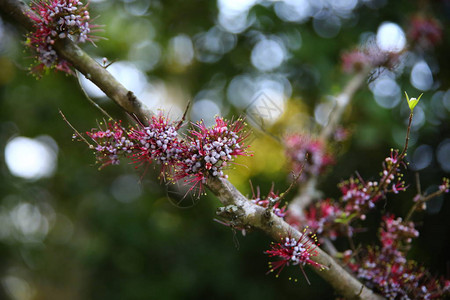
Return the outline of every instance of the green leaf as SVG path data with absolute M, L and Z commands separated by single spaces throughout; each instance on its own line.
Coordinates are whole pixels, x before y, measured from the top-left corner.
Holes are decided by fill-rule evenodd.
M 354 213 L 348 216 L 345 215 L 345 213 L 342 213 L 341 217 L 335 219 L 334 222 L 337 223 L 348 224 L 353 218 L 357 216 L 357 213 Z
M 413 98 L 409 99 L 408 95 L 405 90 L 405 92 L 406 98 L 410 109 L 412 113 L 413 111 L 413 110 L 419 101 L 420 99 L 423 94 L 423 93 L 416 99 L 417 98 Z

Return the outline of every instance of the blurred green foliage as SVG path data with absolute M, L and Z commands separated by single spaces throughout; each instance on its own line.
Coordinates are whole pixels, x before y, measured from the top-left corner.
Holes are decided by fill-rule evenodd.
M 293 297 L 332 298 L 334 291 L 313 272 L 307 271 L 312 284 L 308 287 L 299 269 L 294 267 L 283 272 L 279 279 L 266 275 L 268 258 L 263 254 L 271 240 L 258 231 L 245 236 L 213 221 L 219 202 L 211 193 L 197 200 L 187 199 L 177 205 L 181 193 L 159 182 L 155 169 L 138 170 L 126 163 L 98 171 L 91 151 L 84 144 L 71 141 L 72 131 L 58 113 L 59 108 L 79 132 L 90 130 L 103 116 L 85 98 L 76 78 L 52 72 L 38 81 L 28 74 L 28 65 L 33 62 L 23 48 L 24 32 L 1 17 L 0 28 L 0 299 L 268 299 Z M 279 1 L 174 1 L 115 0 L 111 1 L 91 1 L 91 14 L 97 24 L 104 24 L 104 31 L 96 34 L 108 38 L 83 48 L 94 57 L 106 57 L 111 61 L 131 61 L 144 74 L 152 92 L 140 96 L 149 104 L 180 112 L 189 98 L 194 100 L 194 115 L 206 118 L 195 103 L 206 99 L 218 106 L 220 113 L 230 116 L 243 114 L 245 105 L 236 105 L 237 93 L 246 91 L 245 81 L 237 91 L 230 89 L 232 80 L 243 74 L 256 82 L 260 76 L 275 76 L 288 84 L 284 91 L 288 110 L 272 133 L 280 138 L 287 130 L 303 125 L 299 130 L 316 132 L 320 127 L 313 118 L 319 103 L 329 103 L 329 95 L 336 95 L 351 77 L 341 71 L 340 54 L 354 47 L 386 21 L 395 22 L 407 33 L 409 17 L 420 12 L 441 20 L 444 40 L 432 52 L 414 52 L 395 77 L 401 93 L 405 90 L 415 98 L 421 93 L 411 83 L 411 68 L 420 55 L 431 67 L 433 84 L 426 90 L 418 107 L 423 112 L 422 123 L 413 128 L 409 158 L 423 144 L 431 148 L 431 161 L 419 171 L 423 190 L 440 184 L 441 176 L 449 176 L 449 167 L 437 159 L 438 150 L 450 136 L 450 79 L 448 53 L 450 5 L 448 1 L 356 1 L 357 5 L 344 13 L 325 0 L 310 5 L 316 16 L 290 22 Z M 405 98 L 392 108 L 380 108 L 366 84 L 355 96 L 342 122 L 352 133 L 351 139 L 344 144 L 336 165 L 319 184 L 326 197 L 338 197 L 337 183 L 358 171 L 365 179 L 376 177 L 381 167 L 381 163 L 391 147 L 402 147 L 408 110 Z M 262 132 L 252 142 L 255 157 L 241 160 L 230 173 L 230 179 L 244 194 L 250 194 L 249 179 L 266 194 L 273 182 L 280 193 L 288 187 L 290 170 L 283 157 L 282 146 Z M 410 254 L 436 274 L 445 275 L 448 270 L 450 248 L 449 203 L 447 196 L 429 203 L 432 209 L 416 216 L 421 234 Z M 12 175 L 5 161 L 5 146 L 16 136 L 35 138 L 42 135 L 49 136 L 57 145 L 57 168 L 49 178 L 27 179 Z M 374 243 L 379 214 L 388 210 L 403 216 L 411 204 L 416 188 L 414 171 L 409 171 L 406 176 L 410 189 L 390 200 L 368 219 L 360 241 Z M 265 39 L 281 40 L 284 55 L 280 64 L 270 70 L 262 70 L 267 62 L 252 63 L 252 54 L 258 41 Z M 118 119 L 128 119 L 110 99 L 94 98 L 101 106 Z M 320 36 L 333 33 L 317 31 L 326 16 L 330 20 L 339 20 L 338 32 L 329 38 Z M 227 9 L 241 10 L 247 25 L 239 27 L 239 21 L 225 22 Z M 289 276 L 299 278 L 299 284 L 288 281 Z M 156 94 L 161 83 L 166 93 Z M 336 1 L 343 4 L 355 1 Z

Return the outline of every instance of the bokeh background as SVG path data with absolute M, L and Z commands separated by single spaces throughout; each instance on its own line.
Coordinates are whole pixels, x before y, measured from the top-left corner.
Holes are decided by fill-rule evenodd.
M 231 181 L 245 194 L 251 195 L 249 180 L 265 194 L 275 183 L 275 190 L 282 191 L 288 187 L 290 168 L 283 154 L 283 147 L 275 138 L 293 131 L 316 133 L 327 122 L 335 97 L 353 76 L 342 71 L 341 54 L 372 40 L 383 50 L 402 53 L 400 61 L 393 70 L 380 70 L 355 94 L 342 122 L 352 135 L 336 152 L 337 164 L 319 182 L 325 197 L 338 197 L 338 182 L 358 172 L 366 179 L 376 178 L 391 147 L 402 148 L 408 112 L 403 90 L 414 96 L 425 93 L 415 112 L 408 158 L 410 164 L 406 179 L 410 184 L 409 190 L 389 199 L 369 217 L 359 242 L 376 243 L 376 228 L 381 214 L 388 211 L 405 216 L 416 190 L 415 173 L 419 172 L 423 191 L 435 191 L 443 176 L 450 176 L 450 74 L 449 45 L 450 1 L 368 0 L 293 0 L 271 1 L 247 0 L 190 1 L 160 0 L 90 0 L 91 16 L 97 16 L 95 23 L 105 25 L 98 35 L 107 39 L 82 47 L 100 62 L 104 56 L 114 62 L 108 69 L 153 110 L 162 109 L 175 118 L 180 117 L 188 100 L 193 102 L 188 118 L 212 123 L 215 114 L 230 117 L 245 114 L 245 110 L 262 91 L 282 112 L 266 125 L 270 134 L 256 129 L 252 142 L 253 158 L 242 159 L 229 173 Z M 83 79 L 52 73 L 38 80 L 28 74 L 30 55 L 24 48 L 24 32 L 0 16 L 0 299 L 266 299 L 295 297 L 330 298 L 336 296 L 330 286 L 311 271 L 307 272 L 312 284 L 308 287 L 298 268 L 287 269 L 278 279 L 266 274 L 268 258 L 263 254 L 271 240 L 260 232 L 248 233 L 245 237 L 212 220 L 220 203 L 211 193 L 198 199 L 188 198 L 179 203 L 183 192 L 161 184 L 152 168 L 144 172 L 126 163 L 99 171 L 91 151 L 82 143 L 72 141 L 72 131 L 58 113 L 59 108 L 80 132 L 89 131 L 104 116 L 88 102 L 81 88 L 115 118 L 128 120 L 118 107 Z M 425 212 L 415 215 L 421 234 L 409 256 L 427 266 L 434 275 L 449 275 L 450 232 L 449 219 L 449 195 L 432 200 Z M 433 18 L 442 29 L 440 42 L 424 47 L 411 41 L 412 20 L 419 17 Z M 289 276 L 299 278 L 298 284 L 288 281 Z

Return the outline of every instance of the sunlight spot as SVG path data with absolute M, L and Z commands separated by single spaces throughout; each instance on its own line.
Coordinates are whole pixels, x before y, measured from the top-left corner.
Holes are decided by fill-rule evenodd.
M 36 180 L 43 177 L 48 177 L 52 176 L 56 169 L 57 163 L 57 157 L 58 149 L 56 143 L 53 139 L 47 136 L 43 136 L 40 138 L 33 139 L 19 136 L 12 139 L 8 142 L 5 148 L 5 161 L 11 173 L 15 176 L 27 179 Z
M 379 26 L 376 37 L 376 41 L 378 46 L 382 51 L 393 52 L 399 52 L 403 50 L 406 45 L 406 41 L 405 34 L 401 28 L 397 24 L 390 22 L 384 22 Z

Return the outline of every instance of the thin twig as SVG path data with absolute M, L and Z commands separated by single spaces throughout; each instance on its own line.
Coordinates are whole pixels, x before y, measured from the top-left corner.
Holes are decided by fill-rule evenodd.
M 420 195 L 422 194 L 421 190 L 420 177 L 419 173 L 417 172 L 416 171 L 415 176 L 416 182 L 417 194 Z
M 280 202 L 285 199 L 287 195 L 293 188 L 298 182 L 299 179 L 303 171 L 304 163 L 301 168 L 299 173 L 297 174 L 293 173 L 293 179 L 290 185 L 285 192 L 281 193 L 277 200 L 277 202 Z
M 417 209 L 419 206 L 429 201 L 434 198 L 439 196 L 445 193 L 446 192 L 442 190 L 438 190 L 426 196 L 425 196 L 418 194 L 419 198 L 410 209 L 408 212 L 406 217 L 405 218 L 405 222 L 409 221 L 411 218 L 413 214 Z
M 176 131 L 177 130 L 181 127 L 185 120 L 187 114 L 189 110 L 191 103 L 190 99 L 187 104 L 182 117 L 178 123 L 176 127 Z
M 378 186 L 377 187 L 371 194 L 371 198 L 381 191 L 385 191 L 386 187 L 385 185 L 390 176 L 391 175 L 395 172 L 397 172 L 397 170 L 405 157 L 407 153 L 410 134 L 411 125 L 412 123 L 413 113 L 411 112 L 409 116 L 409 120 L 407 130 L 404 147 L 401 153 L 398 157 L 396 162 L 391 167 L 386 175 L 384 175 L 382 180 Z
M 370 71 L 369 67 L 357 73 L 347 84 L 342 91 L 336 98 L 336 103 L 334 109 L 331 114 L 328 123 L 322 129 L 319 135 L 319 139 L 324 143 L 327 142 L 340 122 L 347 107 L 357 90 L 362 86 Z M 303 210 L 314 200 L 316 195 L 321 194 L 317 191 L 318 175 L 311 175 L 304 183 L 300 185 L 298 194 L 289 205 L 289 211 L 299 218 L 303 218 Z
M 81 80 L 79 74 L 80 73 L 76 73 L 77 80 L 80 87 L 80 88 L 88 101 L 96 108 L 100 110 L 106 117 L 107 115 L 108 120 L 113 120 L 113 119 L 105 110 L 89 97 L 89 96 L 83 87 L 81 83 Z
M 87 141 L 84 137 L 84 136 L 80 134 L 77 130 L 67 119 L 60 109 L 59 110 L 59 114 L 61 115 L 63 119 L 68 125 L 76 134 L 79 138 L 80 138 L 88 145 L 90 149 L 94 149 L 94 146 Z

